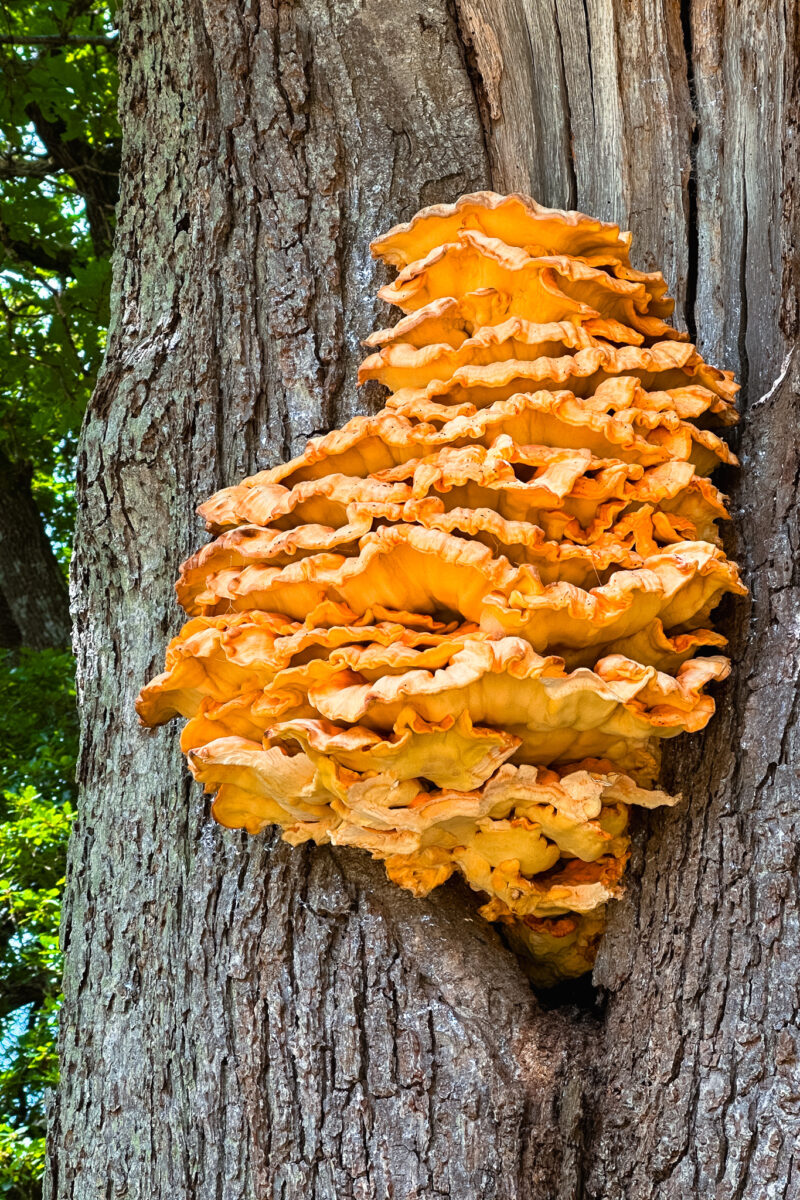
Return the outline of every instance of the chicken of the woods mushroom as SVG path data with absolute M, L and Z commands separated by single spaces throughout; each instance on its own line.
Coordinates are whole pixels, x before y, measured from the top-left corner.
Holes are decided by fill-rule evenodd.
M 745 591 L 718 538 L 726 500 L 709 479 L 716 465 L 736 461 L 719 432 L 736 420 L 733 375 L 706 364 L 692 344 L 666 321 L 673 308 L 662 275 L 630 266 L 630 234 L 580 213 L 549 210 L 522 196 L 482 192 L 423 210 L 373 243 L 372 252 L 399 273 L 378 295 L 403 311 L 395 326 L 371 334 L 359 381 L 376 380 L 390 392 L 383 410 L 309 442 L 304 454 L 213 495 L 200 509 L 215 539 L 184 563 L 176 589 L 189 620 L 167 649 L 166 670 L 143 689 L 136 707 L 148 726 L 185 717 L 182 745 L 192 774 L 214 795 L 212 814 L 221 825 L 255 834 L 276 824 L 287 842 L 358 847 L 384 862 L 390 879 L 421 897 L 457 872 L 485 899 L 481 913 L 501 925 L 541 986 L 590 970 L 609 900 L 618 895 L 627 857 L 629 807 L 671 805 L 676 799 L 657 788 L 660 740 L 703 728 L 715 708 L 705 686 L 728 675 L 724 638 L 710 627 L 710 614 L 723 595 Z

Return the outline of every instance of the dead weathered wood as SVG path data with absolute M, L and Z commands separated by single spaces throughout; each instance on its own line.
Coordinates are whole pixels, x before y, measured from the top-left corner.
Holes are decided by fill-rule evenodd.
M 52 1200 L 307 1197 L 614 1200 L 792 1197 L 798 1189 L 797 908 L 797 392 L 797 233 L 798 30 L 792 5 L 616 0 L 405 0 L 254 6 L 222 0 L 129 1 L 123 10 L 120 57 L 125 156 L 112 331 L 106 368 L 91 407 L 81 451 L 81 526 L 74 578 L 84 728 L 81 813 L 72 845 L 64 934 L 67 956 L 60 1092 L 52 1107 L 47 1194 Z M 723 614 L 738 665 L 709 732 L 674 749 L 667 770 L 687 801 L 678 811 L 641 818 L 627 899 L 616 906 L 596 971 L 596 1005 L 580 989 L 558 1009 L 542 1008 L 509 954 L 460 890 L 416 901 L 386 883 L 381 869 L 353 852 L 298 850 L 217 830 L 183 771 L 174 731 L 138 730 L 131 702 L 179 621 L 170 586 L 178 563 L 203 537 L 192 509 L 211 490 L 277 458 L 371 402 L 354 389 L 359 340 L 378 320 L 368 238 L 418 207 L 489 183 L 620 220 L 635 230 L 638 265 L 663 264 L 679 302 L 678 315 L 713 361 L 737 369 L 746 385 L 741 474 L 722 481 L 734 496 L 733 548 L 746 567 L 753 597 Z

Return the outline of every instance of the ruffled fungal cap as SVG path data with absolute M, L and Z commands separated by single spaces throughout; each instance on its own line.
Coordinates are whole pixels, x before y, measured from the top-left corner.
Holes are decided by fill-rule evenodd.
M 710 614 L 724 594 L 745 591 L 722 549 L 716 524 L 727 517 L 724 498 L 707 477 L 718 463 L 736 463 L 721 433 L 736 420 L 734 377 L 708 364 L 667 318 L 674 307 L 661 274 L 631 267 L 629 233 L 582 214 L 545 209 L 524 196 L 481 192 L 423 210 L 373 243 L 372 252 L 399 271 L 379 295 L 406 313 L 390 328 L 371 334 L 360 377 L 388 388 L 385 409 L 311 441 L 300 456 L 219 492 L 199 508 L 215 538 L 185 563 L 175 589 L 190 619 L 167 649 L 166 670 L 143 689 L 136 707 L 146 725 L 186 718 L 181 741 L 192 773 L 214 797 L 212 813 L 221 824 L 255 834 L 276 824 L 286 841 L 356 847 L 383 861 L 393 882 L 423 896 L 457 872 L 483 897 L 482 911 L 524 956 L 534 979 L 543 987 L 591 968 L 608 901 L 619 894 L 628 853 L 628 809 L 676 803 L 656 786 L 661 740 L 701 730 L 714 710 L 705 687 L 726 677 L 725 638 L 710 627 Z
M 463 195 L 453 204 L 438 204 L 422 209 L 407 223 L 397 225 L 371 243 L 372 255 L 400 269 L 426 257 L 432 250 L 452 240 L 463 230 L 473 229 L 513 247 L 529 247 L 537 252 L 563 254 L 611 265 L 630 266 L 629 258 L 631 235 L 612 223 L 607 223 L 578 212 L 548 209 L 522 194 L 504 195 L 488 191 Z

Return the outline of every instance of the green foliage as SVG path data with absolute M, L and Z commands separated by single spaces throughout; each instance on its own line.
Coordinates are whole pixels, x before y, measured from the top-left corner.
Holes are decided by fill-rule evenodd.
M 71 485 L 77 433 L 103 355 L 110 282 L 109 252 L 113 232 L 119 153 L 116 107 L 116 66 L 113 47 L 68 39 L 112 37 L 110 6 L 86 0 L 51 0 L 50 4 L 22 3 L 0 10 L 0 37 L 22 39 L 17 43 L 0 45 L 0 394 L 0 444 L 12 461 L 33 463 L 37 471 L 35 494 L 59 548 L 67 544 L 74 519 Z M 26 44 L 26 38 L 53 37 L 55 44 Z
M 55 1042 L 60 970 L 58 928 L 67 840 L 73 815 L 74 771 L 78 736 L 71 654 L 54 651 L 24 651 L 0 655 L 0 1108 L 8 1124 L 0 1126 L 0 1196 L 34 1196 L 42 1165 L 44 1129 L 44 1090 L 56 1082 Z
M 12 462 L 32 468 L 32 490 L 57 554 L 67 561 L 74 522 L 73 477 L 78 431 L 103 355 L 109 293 L 111 247 L 119 165 L 113 5 L 95 0 L 25 0 L 0 7 L 0 449 Z M 58 945 L 58 925 L 69 829 L 73 814 L 77 728 L 71 655 L 60 651 L 0 652 L 0 1114 L 0 1196 L 13 1200 L 39 1200 L 44 1159 L 44 1093 L 56 1080 L 55 1038 L 61 966 Z
M 73 777 L 77 751 L 74 682 L 74 663 L 70 652 L 51 650 L 36 651 L 24 650 L 18 653 L 0 652 L 0 789 L 19 793 L 30 786 L 57 805 L 74 797 Z
M 45 1139 L 41 1137 L 32 1138 L 22 1133 L 12 1125 L 2 1121 L 0 1125 L 0 1195 L 6 1200 L 38 1200 L 41 1195 L 41 1180 L 45 1163 Z

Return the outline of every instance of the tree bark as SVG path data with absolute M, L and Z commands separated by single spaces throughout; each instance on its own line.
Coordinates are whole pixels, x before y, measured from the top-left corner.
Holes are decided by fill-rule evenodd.
M 22 636 L 3 594 L 0 589 L 0 650 L 18 649 L 22 641 Z
M 7 648 L 22 645 L 36 649 L 52 647 L 63 648 L 69 645 L 71 628 L 67 588 L 63 572 L 54 554 L 31 490 L 31 474 L 28 468 L 11 463 L 0 449 L 0 646 Z
M 54 1200 L 116 1196 L 170 1200 L 406 1198 L 648 1200 L 789 1198 L 798 1194 L 797 777 L 797 392 L 797 219 L 798 30 L 792 5 L 616 0 L 314 0 L 258 6 L 226 0 L 129 0 L 122 13 L 120 52 L 124 163 L 108 362 L 87 416 L 80 461 L 81 518 L 73 581 L 83 728 L 80 814 L 72 842 L 63 934 L 66 956 L 60 1090 L 52 1105 L 46 1195 Z M 741 473 L 723 480 L 735 499 L 731 549 L 747 570 L 752 598 L 722 611 L 737 667 L 707 734 L 673 744 L 667 774 L 687 798 L 679 810 L 640 819 L 627 898 L 615 906 L 591 991 L 579 985 L 542 1002 L 465 891 L 448 887 L 419 902 L 385 882 L 382 868 L 354 852 L 289 847 L 216 829 L 182 766 L 175 731 L 141 732 L 132 701 L 179 622 L 171 586 L 179 561 L 203 539 L 192 509 L 208 493 L 297 449 L 311 433 L 339 423 L 375 399 L 354 389 L 359 339 L 376 326 L 379 272 L 368 256 L 369 237 L 425 204 L 490 184 L 618 220 L 634 231 L 639 266 L 663 265 L 685 322 L 710 360 L 737 370 L 745 386 Z

